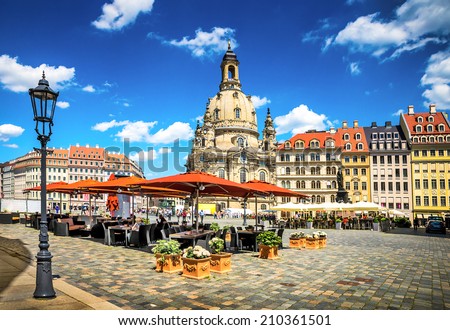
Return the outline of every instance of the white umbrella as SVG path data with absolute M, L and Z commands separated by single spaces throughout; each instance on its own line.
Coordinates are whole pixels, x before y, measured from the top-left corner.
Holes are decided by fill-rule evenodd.
M 280 204 L 272 207 L 272 209 L 280 211 L 287 211 L 298 210 L 302 210 L 302 205 L 307 205 L 305 204 L 295 204 L 291 202 L 287 202 L 289 203 Z
M 388 211 L 390 215 L 398 216 L 401 217 L 405 217 L 406 215 L 405 213 L 398 210 L 393 209 L 395 210 L 390 210 Z
M 380 205 L 372 202 L 360 201 L 361 202 L 353 203 L 351 209 L 352 209 L 356 211 L 379 211 L 383 209 Z

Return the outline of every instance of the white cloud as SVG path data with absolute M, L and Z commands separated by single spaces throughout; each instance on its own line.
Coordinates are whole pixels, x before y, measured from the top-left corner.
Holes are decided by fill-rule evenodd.
M 255 108 L 258 108 L 266 105 L 267 104 L 271 103 L 271 101 L 265 97 L 261 98 L 258 96 L 251 96 L 251 100 Z
M 171 143 L 178 139 L 181 140 L 190 140 L 193 136 L 193 131 L 189 124 L 180 122 L 176 122 L 171 125 L 165 129 L 161 129 L 157 132 L 148 138 L 147 142 L 152 143 L 158 144 Z
M 18 148 L 18 145 L 16 144 L 3 144 L 4 147 L 10 148 L 14 148 L 14 149 Z
M 149 130 L 158 123 L 156 121 L 150 122 L 137 121 L 135 122 L 130 122 L 126 123 L 122 129 L 115 135 L 123 140 L 127 139 L 131 142 L 147 142 L 150 138 Z
M 424 103 L 427 105 L 431 103 L 435 103 L 439 109 L 450 109 L 450 48 L 432 55 L 429 60 L 425 73 L 421 79 L 422 86 L 427 86 L 427 88 L 422 95 L 428 100 Z
M 135 121 L 137 122 L 111 120 L 113 121 L 97 123 L 91 129 L 103 132 L 115 127 L 122 127 L 122 129 L 114 135 L 122 140 L 126 139 L 130 142 L 143 142 L 157 144 L 162 144 L 171 143 L 176 140 L 190 140 L 193 136 L 193 131 L 188 123 L 176 122 L 164 129 L 161 129 L 154 134 L 150 134 L 150 130 L 157 125 L 158 121 L 151 122 Z
M 109 129 L 114 127 L 127 125 L 130 122 L 128 121 L 119 121 L 114 120 L 107 122 L 103 122 L 95 124 L 92 128 L 92 130 L 101 131 L 99 132 L 104 132 Z
M 216 54 L 221 54 L 228 49 L 228 40 L 230 40 L 233 50 L 239 46 L 234 37 L 235 31 L 234 29 L 228 28 L 214 27 L 211 32 L 205 32 L 200 28 L 195 31 L 195 38 L 191 39 L 185 36 L 180 41 L 173 40 L 163 42 L 181 48 L 187 48 L 192 54 L 195 57 L 212 56 Z M 148 36 L 156 38 L 153 34 Z
M 394 116 L 399 116 L 404 113 L 406 112 L 402 109 L 400 109 L 398 110 L 391 115 Z
M 14 138 L 20 136 L 25 130 L 24 128 L 11 124 L 4 124 L 0 125 L 0 141 L 7 142 L 10 138 Z
M 89 85 L 85 86 L 82 90 L 87 92 L 92 93 L 96 91 L 94 87 L 92 85 Z
M 70 103 L 65 101 L 57 101 L 56 106 L 60 108 L 65 109 L 69 107 L 70 107 Z
M 137 16 L 141 13 L 149 13 L 152 9 L 155 0 L 115 0 L 110 4 L 104 4 L 102 8 L 103 13 L 97 20 L 91 23 L 98 29 L 110 31 L 115 30 L 120 30 L 124 27 L 135 22 Z
M 291 110 L 287 115 L 275 117 L 274 122 L 276 130 L 279 135 L 287 133 L 295 134 L 299 133 L 304 132 L 311 129 L 324 130 L 327 126 L 325 122 L 328 118 L 323 114 L 318 114 L 314 112 L 305 105 L 303 104 Z
M 128 102 L 124 102 L 123 105 L 125 107 L 130 107 L 130 104 Z
M 353 62 L 349 64 L 349 67 L 351 75 L 356 76 L 361 74 L 361 70 L 358 62 Z
M 343 45 L 348 45 L 351 51 L 367 52 L 377 57 L 381 56 L 391 49 L 394 49 L 393 58 L 397 57 L 403 52 L 419 49 L 431 42 L 442 42 L 438 37 L 447 35 L 450 31 L 450 10 L 448 10 L 448 0 L 408 0 L 395 11 L 394 19 L 388 21 L 382 19 L 379 13 L 376 13 L 360 17 L 353 22 L 348 23 L 346 27 L 338 33 L 334 40 L 334 44 Z
M 18 57 L 13 58 L 5 54 L 0 56 L 0 81 L 4 86 L 4 88 L 15 92 L 28 92 L 29 88 L 33 88 L 37 86 L 40 79 L 42 79 L 42 74 L 44 70 L 47 82 L 48 81 L 51 88 L 56 91 L 62 89 L 74 79 L 75 75 L 75 68 L 68 68 L 64 66 L 60 66 L 56 67 L 45 64 L 42 64 L 36 68 L 18 63 Z

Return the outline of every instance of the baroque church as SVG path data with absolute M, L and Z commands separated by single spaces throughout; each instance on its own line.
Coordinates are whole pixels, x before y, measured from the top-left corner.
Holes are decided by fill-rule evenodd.
M 198 121 L 192 145 L 192 149 L 187 161 L 187 171 L 202 171 L 239 183 L 254 180 L 265 181 L 271 183 L 276 183 L 275 171 L 276 151 L 277 146 L 276 135 L 269 109 L 268 108 L 261 140 L 258 128 L 256 111 L 250 95 L 245 95 L 241 88 L 241 83 L 239 75 L 239 62 L 236 55 L 233 51 L 229 42 L 227 51 L 223 57 L 221 64 L 221 82 L 219 86 L 219 92 L 208 100 L 202 126 Z

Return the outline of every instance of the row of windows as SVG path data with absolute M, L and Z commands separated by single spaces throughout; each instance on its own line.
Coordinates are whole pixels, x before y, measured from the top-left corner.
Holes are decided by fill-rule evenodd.
M 366 163 L 366 156 L 362 155 L 360 156 L 354 156 L 351 158 L 349 157 L 351 156 L 345 156 L 344 159 L 344 163 L 350 163 L 350 159 L 352 159 L 353 164 L 354 163 L 358 163 L 358 159 L 360 163 Z
M 403 192 L 408 192 L 409 187 L 408 182 L 402 182 L 404 183 L 399 182 L 395 182 L 395 186 L 393 182 L 387 182 L 387 186 L 386 187 L 386 182 L 374 182 L 373 189 L 374 192 L 380 192 L 378 191 L 385 192 L 385 191 L 392 192 L 402 192 L 401 188 L 403 184 Z
M 90 161 L 91 162 L 85 161 L 84 162 L 85 165 L 89 165 L 89 162 L 91 166 L 94 166 L 94 162 Z M 69 162 L 69 164 L 73 164 L 73 162 L 76 166 L 78 163 L 78 161 L 76 160 L 72 161 L 71 159 Z M 103 166 L 103 162 L 95 162 L 95 166 Z M 80 161 L 79 164 L 82 165 L 83 165 L 83 161 Z
M 414 150 L 413 154 L 415 157 L 419 157 L 421 155 L 422 157 L 426 157 L 430 156 L 431 157 L 435 157 L 436 155 L 436 150 L 424 150 L 418 151 L 420 150 Z M 442 150 L 437 150 L 437 155 L 440 156 L 444 156 L 444 150 L 440 149 Z M 450 150 L 446 150 L 446 155 L 449 156 L 450 156 Z
M 94 173 L 94 169 L 90 169 L 76 168 L 71 169 L 74 171 L 71 171 L 77 173 L 79 169 L 80 174 L 81 173 Z M 99 173 L 99 170 L 97 169 L 95 169 L 95 173 Z
M 97 178 L 99 177 L 91 177 L 85 176 L 79 175 L 81 176 L 76 175 L 72 176 L 71 174 L 70 177 L 69 177 L 71 181 L 74 180 L 76 181 L 81 180 L 88 180 L 88 179 L 92 180 L 96 180 L 102 182 L 103 182 L 103 177 Z
M 359 173 L 363 176 L 367 174 L 367 170 L 366 168 L 362 168 L 360 169 L 356 168 L 350 169 L 351 168 L 346 168 L 344 172 L 346 176 L 350 176 L 352 172 L 353 177 L 354 176 L 358 176 L 359 174 Z
M 307 181 L 301 180 L 295 182 L 295 188 L 298 189 L 308 189 L 306 188 L 315 189 L 322 189 L 322 185 L 321 181 L 315 180 L 317 181 L 308 181 L 308 188 L 307 185 Z M 329 189 L 337 189 L 337 185 L 336 181 L 329 181 L 325 183 L 326 188 Z M 291 189 L 291 181 L 283 181 L 285 180 L 281 181 L 281 185 L 282 187 L 287 189 Z
M 314 161 L 321 161 L 321 154 L 319 153 L 311 153 L 307 155 L 303 154 L 296 154 L 292 156 L 293 160 L 291 161 L 299 162 L 303 162 L 307 160 Z M 291 160 L 291 155 L 289 154 L 280 154 L 280 156 L 279 160 L 282 162 L 290 162 Z M 325 155 L 325 159 L 326 161 L 339 160 L 339 159 L 340 158 L 335 155 L 330 153 L 326 153 Z
M 240 177 L 240 182 L 242 183 L 247 181 L 247 172 L 245 168 L 241 168 L 239 173 Z M 260 171 L 258 174 L 259 181 L 261 181 L 266 182 L 267 176 L 266 172 L 264 171 Z M 220 178 L 225 179 L 225 171 L 223 168 L 219 168 L 221 169 L 218 169 L 217 176 Z
M 445 136 L 445 140 L 443 136 L 433 137 L 435 136 L 423 136 L 419 138 L 420 137 L 413 137 L 412 142 L 415 143 L 438 143 L 450 142 L 450 135 Z
M 399 133 L 397 132 L 391 133 L 393 132 L 381 132 L 377 133 L 375 132 L 371 134 L 371 138 L 374 140 L 381 139 L 379 140 L 383 140 L 386 138 L 387 140 L 391 140 L 392 138 L 397 139 L 399 139 Z
M 372 141 L 371 145 L 371 149 L 374 150 L 390 150 L 394 149 L 395 150 L 402 149 L 406 150 L 407 149 L 407 145 L 405 141 L 402 141 L 401 144 L 397 141 L 391 142 L 392 141 L 386 142 L 376 142 Z
M 430 202 L 430 197 L 428 196 L 416 196 L 415 198 L 415 202 L 416 206 L 431 206 L 435 207 L 442 206 L 447 206 L 447 200 L 446 196 L 440 196 L 439 199 L 439 205 L 438 202 L 438 197 L 436 196 L 432 196 L 431 199 L 431 205 Z M 448 205 L 450 205 L 450 195 L 448 198 Z
M 335 146 L 335 141 L 332 139 L 327 139 L 325 142 L 325 147 L 328 148 L 334 148 Z M 304 141 L 296 141 L 294 144 L 294 148 L 297 149 L 303 149 L 305 148 L 305 144 Z M 319 140 L 311 140 L 309 144 L 309 147 L 312 148 L 320 148 L 320 144 Z M 291 144 L 290 141 L 286 141 L 284 146 L 286 149 L 290 149 L 291 148 Z
M 401 163 L 400 160 L 400 155 L 393 155 L 395 156 L 390 155 L 384 156 L 385 155 L 378 156 L 374 155 L 373 157 L 372 155 L 372 163 L 375 164 L 406 164 L 408 163 L 408 159 L 407 155 L 402 155 L 401 158 Z
M 420 133 L 421 133 L 424 131 L 429 133 L 435 131 L 435 129 L 434 125 L 430 124 L 427 125 L 423 127 L 422 125 L 416 125 L 415 128 L 415 132 Z M 443 124 L 439 124 L 436 128 L 437 131 L 440 132 L 445 132 L 445 125 Z
M 365 191 L 366 189 L 367 191 L 367 182 L 362 182 L 361 181 L 361 185 L 359 184 L 360 182 L 356 181 L 354 181 L 353 184 L 353 190 L 355 191 L 360 190 L 360 188 L 361 186 L 361 190 Z M 351 189 L 351 182 L 345 182 L 345 189 L 348 191 L 352 190 Z
M 337 167 L 326 167 L 325 171 L 326 175 L 336 175 L 337 171 Z M 321 173 L 321 169 L 318 165 L 317 167 L 312 167 L 311 166 L 309 175 L 320 175 Z M 295 170 L 295 175 L 306 175 L 306 168 L 304 167 L 296 167 Z M 281 174 L 284 175 L 291 175 L 291 168 L 289 167 L 284 167 L 286 168 L 281 168 Z
M 429 189 L 431 186 L 431 189 L 438 189 L 438 183 L 437 179 L 430 179 L 432 180 L 425 179 L 419 180 L 421 179 L 415 179 L 414 182 L 415 189 Z M 448 179 L 446 188 L 446 180 L 444 179 L 440 179 L 439 182 L 439 189 L 450 189 L 450 179 Z
M 386 171 L 387 173 L 388 179 L 392 179 L 393 177 L 393 173 L 394 173 L 396 178 L 400 178 L 401 177 L 401 173 L 403 174 L 402 178 L 408 178 L 408 169 L 404 168 L 403 169 L 397 168 L 389 168 L 385 169 L 384 168 L 380 169 L 373 169 L 373 175 L 374 179 L 378 179 L 378 174 L 380 174 L 380 178 L 383 179 L 386 177 Z

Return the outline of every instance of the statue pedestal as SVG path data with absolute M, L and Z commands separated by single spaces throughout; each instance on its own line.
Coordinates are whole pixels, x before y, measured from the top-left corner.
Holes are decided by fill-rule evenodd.
M 346 190 L 340 189 L 339 189 L 336 196 L 336 202 L 342 202 L 347 203 L 348 201 L 348 192 Z

